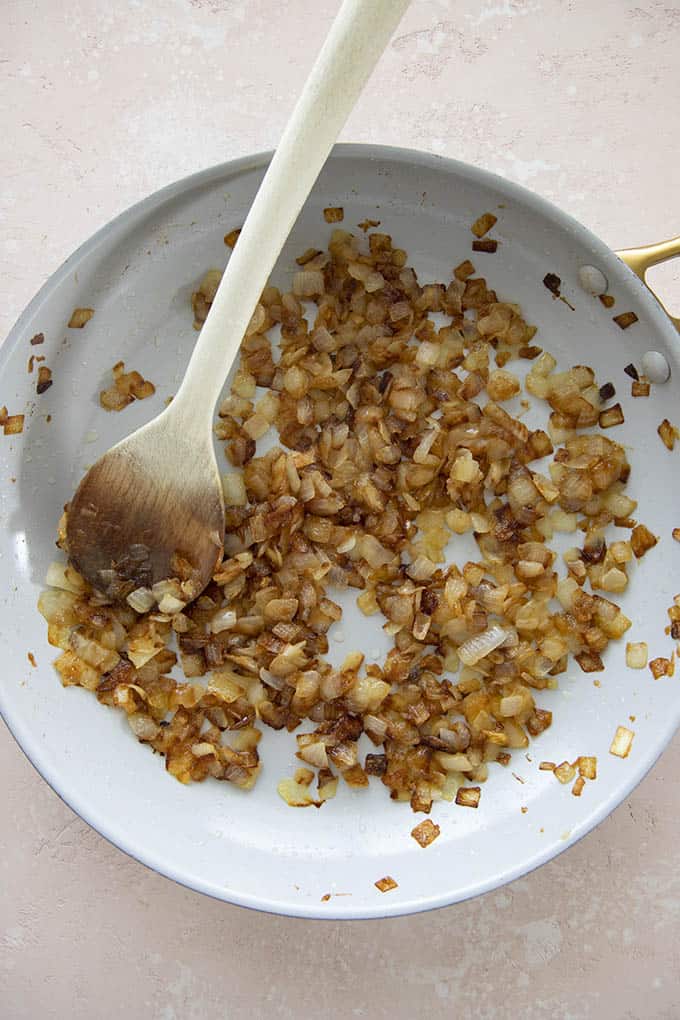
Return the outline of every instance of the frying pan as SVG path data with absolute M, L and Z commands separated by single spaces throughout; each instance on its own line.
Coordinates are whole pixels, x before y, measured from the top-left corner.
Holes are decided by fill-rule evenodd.
M 276 784 L 297 766 L 293 736 L 266 730 L 260 747 L 264 769 L 250 794 L 212 781 L 185 788 L 165 774 L 160 760 L 135 740 L 119 714 L 103 709 L 86 690 L 60 687 L 36 601 L 53 554 L 56 522 L 87 464 L 156 412 L 177 387 L 195 339 L 188 300 L 205 269 L 226 263 L 223 235 L 241 224 L 271 156 L 264 153 L 197 173 L 143 200 L 93 236 L 46 283 L 20 318 L 0 352 L 0 404 L 26 416 L 23 434 L 0 438 L 0 560 L 4 580 L 0 613 L 0 642 L 4 652 L 0 704 L 5 720 L 26 754 L 49 784 L 80 816 L 124 851 L 168 877 L 209 895 L 247 906 L 304 917 L 363 918 L 407 913 L 453 903 L 506 883 L 560 853 L 595 826 L 627 796 L 662 752 L 680 721 L 677 680 L 625 667 L 625 641 L 610 644 L 599 686 L 572 664 L 555 691 L 540 692 L 540 704 L 553 710 L 554 723 L 505 769 L 493 769 L 477 811 L 445 803 L 433 807 L 442 835 L 424 850 L 409 835 L 418 818 L 407 805 L 392 802 L 377 781 L 365 792 L 345 788 L 319 811 L 289 808 L 277 795 Z M 449 281 L 452 268 L 468 256 L 501 297 L 517 302 L 560 368 L 586 363 L 615 386 L 626 417 L 614 437 L 626 445 L 632 469 L 629 491 L 639 504 L 636 514 L 661 540 L 633 570 L 628 590 L 617 600 L 633 624 L 625 638 L 648 641 L 651 656 L 671 655 L 667 610 L 679 588 L 680 546 L 670 535 L 680 523 L 680 450 L 668 451 L 656 433 L 663 418 L 679 424 L 680 342 L 677 326 L 643 282 L 648 266 L 680 254 L 680 239 L 616 254 L 562 211 L 514 184 L 466 165 L 419 152 L 369 145 L 336 146 L 278 262 L 273 282 L 289 287 L 296 254 L 329 240 L 322 208 L 343 205 L 347 229 L 372 218 L 405 249 L 421 280 Z M 100 409 L 97 398 L 118 359 L 156 383 L 156 396 L 114 415 Z M 362 617 L 348 596 L 341 631 L 330 645 L 337 662 L 355 648 L 378 660 L 388 648 L 379 622 Z M 570 761 L 579 755 L 597 755 L 598 776 L 578 799 L 538 766 L 539 760 Z M 665 356 L 671 375 L 645 399 L 632 399 L 625 365 L 639 363 L 648 350 Z M 497 216 L 498 251 L 471 255 L 470 224 L 486 210 Z M 580 285 L 582 267 L 598 268 L 617 304 L 609 309 Z M 26 362 L 34 352 L 45 356 L 55 384 L 39 397 Z M 619 724 L 636 732 L 629 756 L 623 760 L 608 753 Z M 95 316 L 82 331 L 66 328 L 71 312 L 79 305 L 95 308 Z M 559 276 L 563 302 L 542 283 L 547 272 Z M 611 316 L 631 310 L 638 321 L 623 331 Z M 463 563 L 473 552 L 462 537 L 452 554 Z M 389 874 L 398 886 L 382 894 L 373 883 Z M 39 331 L 46 337 L 40 348 L 29 343 Z

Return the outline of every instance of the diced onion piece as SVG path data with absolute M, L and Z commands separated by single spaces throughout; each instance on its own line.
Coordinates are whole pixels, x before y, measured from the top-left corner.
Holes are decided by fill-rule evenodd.
M 519 381 L 515 375 L 502 369 L 498 369 L 490 372 L 486 385 L 486 389 L 490 399 L 496 402 L 502 402 L 510 399 L 520 392 L 520 385 Z
M 74 309 L 68 322 L 68 328 L 83 328 L 90 320 L 94 314 L 94 309 L 90 308 L 81 308 L 79 307 Z
M 638 316 L 633 311 L 629 311 L 613 316 L 613 320 L 621 329 L 625 329 L 634 323 L 638 321 Z
M 274 676 L 285 678 L 304 666 L 307 660 L 304 650 L 305 646 L 305 641 L 292 644 L 288 644 L 283 649 L 272 661 L 269 667 L 270 671 Z
M 519 714 L 525 706 L 526 702 L 525 698 L 520 695 L 510 695 L 500 699 L 500 713 L 501 717 L 513 717 Z
M 23 430 L 25 414 L 6 415 L 6 413 L 2 416 L 2 423 L 4 436 L 21 434 Z M 7 408 L 2 408 L 5 412 Z
M 429 846 L 440 834 L 440 826 L 434 823 L 428 818 L 416 826 L 411 831 L 411 835 L 422 848 Z
M 672 450 L 674 449 L 676 439 L 680 437 L 680 432 L 668 419 L 664 419 L 657 429 L 658 433 L 667 449 Z
M 407 567 L 406 574 L 415 581 L 423 581 L 428 580 L 437 569 L 436 564 L 426 556 L 420 555 Z
M 471 229 L 472 233 L 478 238 L 482 237 L 494 226 L 497 221 L 497 217 L 493 214 L 489 212 L 485 212 L 472 224 Z
M 45 583 L 50 587 L 72 592 L 80 595 L 86 588 L 85 582 L 75 569 L 69 565 L 62 562 L 54 561 L 49 565 L 46 575 Z
M 332 223 L 341 222 L 344 218 L 344 211 L 343 207 L 326 207 L 323 211 L 325 221 L 328 223 Z
M 492 527 L 487 517 L 477 512 L 472 512 L 470 515 L 472 530 L 478 534 L 485 534 L 491 531 Z
M 643 378 L 638 381 L 633 380 L 631 384 L 631 394 L 633 398 L 648 397 L 651 389 L 650 382 L 648 379 Z
M 369 714 L 364 717 L 364 729 L 369 735 L 379 743 L 383 741 L 387 734 L 388 726 L 386 721 L 372 714 Z
M 559 532 L 572 533 L 577 530 L 578 519 L 577 514 L 556 510 L 551 513 L 550 520 L 553 530 Z
M 644 556 L 646 552 L 652 548 L 657 544 L 658 540 L 644 524 L 638 524 L 632 531 L 630 544 L 635 557 L 639 559 Z
M 533 363 L 530 374 L 537 376 L 547 377 L 553 372 L 557 365 L 556 359 L 547 351 L 543 351 Z
M 467 639 L 458 649 L 458 656 L 464 664 L 470 666 L 474 665 L 505 642 L 508 636 L 507 630 L 496 623 L 483 632 Z
M 335 797 L 337 793 L 338 785 L 338 777 L 333 775 L 330 769 L 321 769 L 319 773 L 317 792 L 318 800 L 322 803 Z
M 647 666 L 648 658 L 648 649 L 647 642 L 629 642 L 626 646 L 626 664 L 631 668 L 638 669 L 642 669 Z
M 597 586 L 603 590 L 612 593 L 620 593 L 626 590 L 628 579 L 625 571 L 617 567 L 612 567 L 604 571 Z
M 301 784 L 292 778 L 287 778 L 280 781 L 277 787 L 277 791 L 280 797 L 285 801 L 288 806 L 297 807 L 305 807 L 313 805 L 318 806 L 311 793 L 308 785 Z
M 261 414 L 256 412 L 244 423 L 243 428 L 249 437 L 256 441 L 262 437 L 268 430 L 271 423 Z
M 108 672 L 116 666 L 120 657 L 115 650 L 107 647 L 99 641 L 87 636 L 88 635 L 77 628 L 70 632 L 69 643 L 71 648 L 79 658 L 102 673 Z
M 452 480 L 467 484 L 474 484 L 482 479 L 482 475 L 479 466 L 470 451 L 466 450 L 458 454 L 452 467 L 450 476 Z
M 379 611 L 379 606 L 376 599 L 375 591 L 372 589 L 368 589 L 356 598 L 357 604 L 363 614 L 367 616 L 372 615 Z
M 140 587 L 129 594 L 126 599 L 127 604 L 138 613 L 142 614 L 151 610 L 156 604 L 156 600 L 151 589 L 144 587 Z
M 577 773 L 573 765 L 566 761 L 564 761 L 553 770 L 554 775 L 558 779 L 560 783 L 565 784 L 571 781 Z
M 450 511 L 446 514 L 446 523 L 451 530 L 456 534 L 462 534 L 470 530 L 472 524 L 471 515 L 467 512 L 457 508 Z
M 618 564 L 623 564 L 631 561 L 633 553 L 633 551 L 630 543 L 626 541 L 615 541 L 609 547 L 609 553 L 612 559 Z
M 426 464 L 431 463 L 430 454 L 431 449 L 437 439 L 438 429 L 431 429 L 423 435 L 423 437 L 413 453 L 413 460 L 415 464 Z
M 417 364 L 422 368 L 430 368 L 437 364 L 441 349 L 440 345 L 429 341 L 422 341 L 418 346 L 415 359 Z
M 439 751 L 436 755 L 437 762 L 448 772 L 469 772 L 473 767 L 472 763 L 467 755 L 463 753 L 457 753 L 451 754 L 447 752 Z
M 531 476 L 533 483 L 547 503 L 553 503 L 559 498 L 559 488 L 549 479 L 543 475 L 535 472 Z
M 628 518 L 635 510 L 637 506 L 637 502 L 621 492 L 614 491 L 605 496 L 604 503 L 607 509 L 612 513 L 615 518 Z
M 224 671 L 214 670 L 210 675 L 208 683 L 208 691 L 213 694 L 226 703 L 230 704 L 238 700 L 245 692 L 245 688 L 240 684 L 235 681 L 229 671 Z
M 291 622 L 295 616 L 299 605 L 299 600 L 296 598 L 284 598 L 271 599 L 264 607 L 264 618 L 267 623 Z
M 657 657 L 649 662 L 649 667 L 655 680 L 663 676 L 672 676 L 674 672 L 674 660 L 663 657 Z
M 580 756 L 577 760 L 576 764 L 578 768 L 580 776 L 590 780 L 595 780 L 597 777 L 597 758 L 593 756 Z
M 360 536 L 356 546 L 359 553 L 373 569 L 377 569 L 394 561 L 395 554 L 387 549 L 371 534 L 366 533 Z
M 293 292 L 296 296 L 304 299 L 322 294 L 324 290 L 324 278 L 323 273 L 319 270 L 300 270 L 294 274 L 293 281 Z
M 222 485 L 224 496 L 225 506 L 245 506 L 248 501 L 245 483 L 242 472 L 230 472 L 222 475 Z
M 150 741 L 156 738 L 159 732 L 160 728 L 156 722 L 149 716 L 141 712 L 136 712 L 127 716 L 127 721 L 138 740 L 143 741 Z
M 609 750 L 610 753 L 621 758 L 625 758 L 629 755 L 634 737 L 634 732 L 626 727 L 622 726 L 618 726 L 617 728 Z
M 390 684 L 367 675 L 356 679 L 352 687 L 345 697 L 345 701 L 349 710 L 357 714 L 366 712 L 375 713 L 390 692 Z
M 202 741 L 191 745 L 191 753 L 198 758 L 207 757 L 216 754 L 216 750 L 215 745 L 207 741 Z
M 54 665 L 60 675 L 63 686 L 81 686 L 94 691 L 99 684 L 101 675 L 99 670 L 89 665 L 72 651 L 67 650 L 55 660 Z
M 457 805 L 472 808 L 478 808 L 481 795 L 481 790 L 479 786 L 474 787 L 461 787 L 457 790 L 455 801 Z
M 624 423 L 624 415 L 620 403 L 617 403 L 611 407 L 606 409 L 599 414 L 599 424 L 602 429 L 610 428 Z
M 218 610 L 208 624 L 208 628 L 211 633 L 216 634 L 232 629 L 236 625 L 237 616 L 235 612 L 225 607 Z
M 317 741 L 306 746 L 298 751 L 298 757 L 317 768 L 328 768 L 328 758 L 325 744 L 321 741 Z
M 170 616 L 183 610 L 187 604 L 185 600 L 180 599 L 169 593 L 162 596 L 158 604 L 159 611 Z

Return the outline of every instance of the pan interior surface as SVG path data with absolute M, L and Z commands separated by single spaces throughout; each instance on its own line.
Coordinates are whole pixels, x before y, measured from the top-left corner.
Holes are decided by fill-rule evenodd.
M 501 885 L 556 855 L 602 820 L 637 784 L 664 748 L 680 720 L 680 702 L 672 679 L 652 680 L 650 673 L 625 667 L 625 640 L 610 644 L 598 687 L 572 660 L 556 691 L 540 692 L 538 704 L 553 711 L 553 724 L 505 769 L 493 766 L 477 811 L 439 803 L 432 811 L 442 835 L 423 851 L 409 833 L 420 819 L 375 781 L 366 792 L 345 788 L 319 811 L 290 809 L 276 794 L 277 783 L 297 769 L 294 735 L 266 729 L 260 747 L 264 768 L 251 794 L 211 781 L 185 788 L 164 773 L 161 760 L 135 740 L 120 715 L 107 711 L 84 689 L 62 689 L 50 663 L 56 656 L 35 606 L 53 550 L 57 519 L 87 466 L 116 441 L 160 411 L 179 383 L 197 335 L 192 328 L 190 294 L 206 270 L 225 266 L 224 234 L 241 225 L 267 164 L 265 155 L 204 171 L 152 196 L 111 223 L 76 252 L 38 294 L 17 324 L 0 355 L 0 404 L 26 416 L 24 434 L 0 439 L 0 558 L 4 575 L 0 636 L 6 654 L 1 696 L 2 712 L 21 746 L 48 782 L 82 817 L 129 854 L 182 884 L 234 903 L 297 916 L 349 918 L 378 917 L 446 905 Z M 279 260 L 273 283 L 289 288 L 296 256 L 310 247 L 326 247 L 332 228 L 322 217 L 325 206 L 344 207 L 343 229 L 360 233 L 357 223 L 372 218 L 405 249 L 422 282 L 449 282 L 453 267 L 468 257 L 501 298 L 519 303 L 526 319 L 539 328 L 534 342 L 554 355 L 561 370 L 582 363 L 594 368 L 599 382 L 613 382 L 626 422 L 608 435 L 626 446 L 632 469 L 629 493 L 639 502 L 636 514 L 661 540 L 632 571 L 628 590 L 615 600 L 634 624 L 625 638 L 649 643 L 650 657 L 671 654 L 667 611 L 679 589 L 680 547 L 670 536 L 680 524 L 680 452 L 665 449 L 656 431 L 664 417 L 679 425 L 680 344 L 668 320 L 641 283 L 589 232 L 529 192 L 461 164 L 405 150 L 346 145 L 335 148 Z M 339 662 L 355 648 L 378 660 L 389 646 L 378 617 L 363 618 L 350 596 L 342 598 L 344 642 L 331 642 L 331 656 Z M 116 415 L 104 412 L 97 400 L 119 359 L 155 384 L 156 394 Z M 671 379 L 645 399 L 632 399 L 624 367 L 651 349 L 662 352 L 671 366 Z M 597 755 L 598 777 L 578 799 L 537 765 L 541 760 L 571 761 L 579 755 Z M 471 252 L 471 223 L 487 210 L 498 218 L 491 235 L 499 242 L 496 254 Z M 609 310 L 578 283 L 584 264 L 600 269 L 617 304 Z M 32 353 L 44 354 L 55 384 L 39 397 L 26 361 Z M 636 731 L 631 753 L 624 761 L 607 753 L 618 724 Z M 65 326 L 75 307 L 92 307 L 96 314 L 82 331 Z M 458 538 L 448 548 L 461 565 L 474 556 L 474 546 Z M 559 276 L 565 301 L 557 300 L 542 282 L 548 272 Z M 633 326 L 622 331 L 612 315 L 632 311 L 638 316 Z M 373 884 L 389 874 L 399 885 L 384 895 Z M 546 405 L 526 417 L 528 425 L 545 425 Z M 41 331 L 46 342 L 31 348 L 29 339 Z

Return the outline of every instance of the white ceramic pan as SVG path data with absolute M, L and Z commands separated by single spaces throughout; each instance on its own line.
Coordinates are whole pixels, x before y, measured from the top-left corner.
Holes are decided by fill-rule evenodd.
M 453 903 L 506 883 L 556 855 L 589 831 L 628 795 L 661 753 L 680 721 L 679 681 L 626 668 L 623 642 L 610 644 L 600 686 L 575 666 L 560 678 L 560 691 L 542 693 L 541 704 L 554 710 L 554 724 L 530 748 L 531 763 L 517 751 L 510 769 L 494 768 L 478 811 L 434 805 L 442 836 L 424 851 L 409 835 L 417 820 L 407 805 L 393 803 L 377 780 L 368 791 L 341 790 L 321 811 L 291 809 L 277 796 L 276 783 L 296 768 L 292 736 L 267 730 L 261 744 L 264 769 L 251 794 L 213 781 L 184 787 L 165 773 L 160 759 L 135 740 L 122 718 L 82 689 L 63 689 L 50 663 L 55 655 L 35 605 L 54 547 L 56 521 L 88 463 L 159 409 L 176 388 L 196 337 L 189 307 L 190 292 L 206 269 L 226 262 L 223 234 L 242 223 L 270 156 L 259 155 L 198 173 L 149 197 L 100 231 L 70 258 L 37 294 L 3 346 L 0 357 L 0 404 L 26 415 L 24 434 L 0 438 L 1 706 L 5 719 L 25 753 L 60 796 L 104 836 L 145 864 L 189 887 L 241 905 L 306 917 L 361 918 L 400 914 Z M 373 146 L 337 146 L 294 229 L 277 268 L 277 283 L 289 281 L 295 255 L 328 239 L 322 208 L 342 204 L 348 229 L 368 216 L 406 249 L 422 280 L 449 280 L 452 267 L 470 255 L 470 223 L 485 210 L 495 212 L 498 253 L 470 256 L 500 296 L 521 303 L 526 318 L 539 327 L 537 342 L 555 354 L 561 367 L 587 363 L 616 388 L 627 418 L 614 437 L 629 446 L 631 493 L 640 503 L 636 514 L 662 539 L 635 570 L 620 604 L 633 623 L 629 639 L 648 641 L 651 655 L 670 655 L 667 609 L 680 588 L 680 546 L 670 535 L 680 523 L 680 450 L 667 451 L 656 432 L 663 417 L 680 424 L 680 342 L 675 326 L 635 273 L 592 234 L 554 207 L 515 185 L 467 166 L 425 154 Z M 98 407 L 97 394 L 119 358 L 157 384 L 156 396 L 113 415 Z M 632 400 L 624 365 L 639 362 L 648 349 L 664 354 L 672 376 L 647 399 Z M 386 646 L 379 623 L 362 617 L 348 599 L 338 659 L 356 647 L 371 656 Z M 537 762 L 570 760 L 581 753 L 598 756 L 599 775 L 577 799 Z M 579 268 L 593 265 L 605 274 L 617 305 L 610 311 L 579 286 Z M 39 398 L 26 363 L 32 353 L 45 355 L 55 384 Z M 607 753 L 619 723 L 636 731 L 631 754 L 624 760 Z M 652 259 L 680 253 L 679 243 L 630 256 L 639 274 Z M 75 306 L 93 306 L 96 315 L 83 331 L 65 327 Z M 554 299 L 542 282 L 548 271 L 559 275 L 568 304 Z M 623 332 L 612 320 L 613 313 L 635 311 L 639 321 Z M 388 874 L 399 887 L 383 895 L 373 884 Z M 44 332 L 45 345 L 31 348 L 29 340 Z

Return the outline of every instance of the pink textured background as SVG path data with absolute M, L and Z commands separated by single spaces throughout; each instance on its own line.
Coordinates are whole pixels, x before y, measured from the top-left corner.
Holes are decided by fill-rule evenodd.
M 0 769 L 5 789 L 0 827 L 0 1014 L 6 1019 L 143 1017 L 161 1020 L 203 1020 L 211 1017 L 324 1018 L 448 1016 L 486 1018 L 668 1018 L 680 1017 L 680 824 L 677 813 L 678 738 L 628 803 L 578 846 L 538 872 L 480 900 L 415 918 L 369 923 L 307 923 L 248 912 L 200 897 L 151 873 L 109 845 L 65 807 L 38 777 L 4 729 L 0 733 Z M 101 0 L 5 0 L 0 45 L 2 168 L 0 179 L 0 337 L 6 332 L 37 288 L 77 244 L 126 206 L 176 178 L 205 166 L 274 146 L 337 4 L 332 0 Z M 680 125 L 680 6 L 676 0 L 416 0 L 342 137 L 419 147 L 482 165 L 532 188 L 576 216 L 614 247 L 646 243 L 680 231 L 678 176 Z M 671 267 L 658 274 L 670 303 L 680 305 L 680 271 Z

